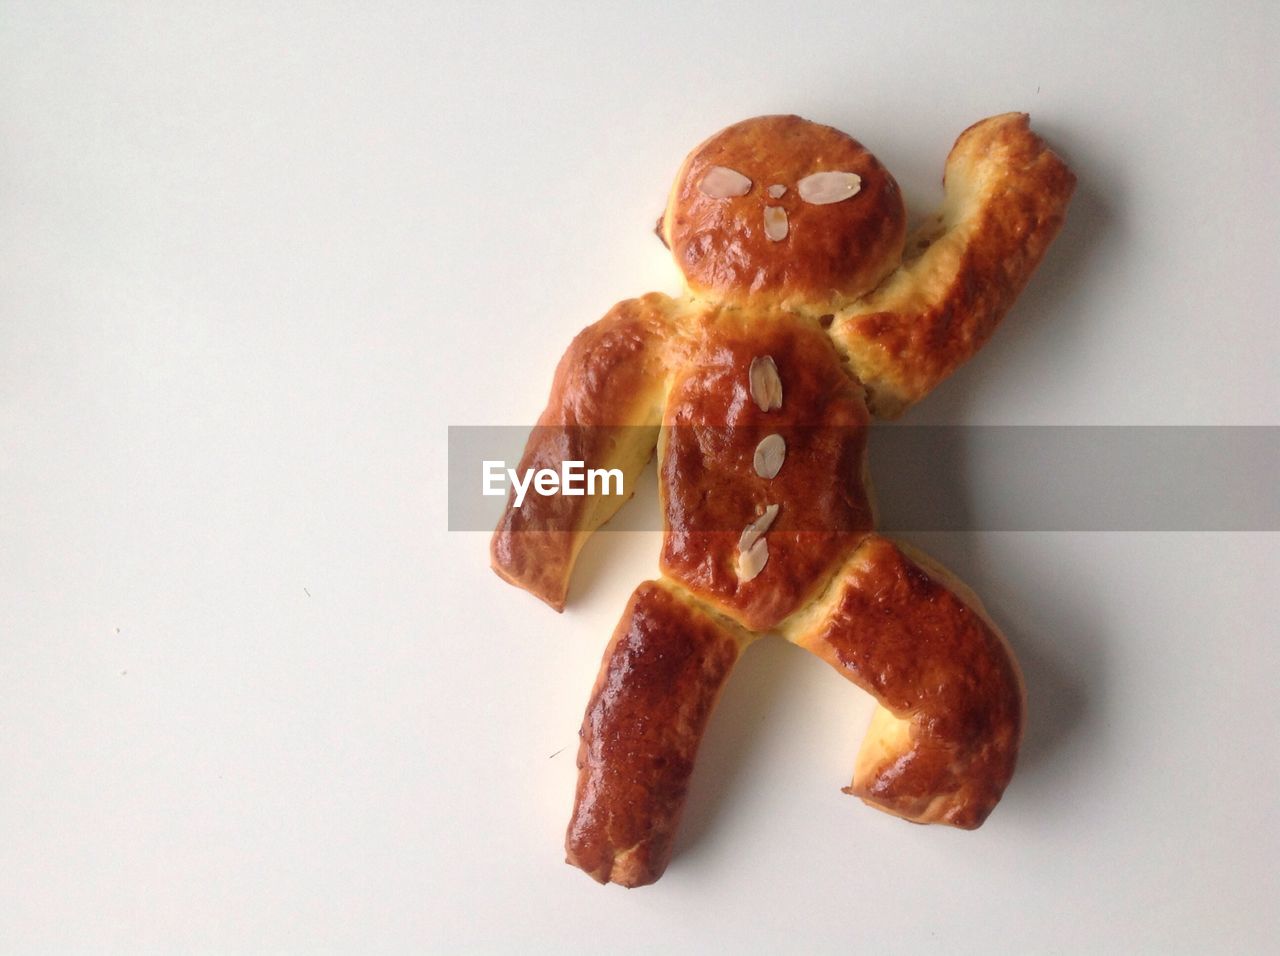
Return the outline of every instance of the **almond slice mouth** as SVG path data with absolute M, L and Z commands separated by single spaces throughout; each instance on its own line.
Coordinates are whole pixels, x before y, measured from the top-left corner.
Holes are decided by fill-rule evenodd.
M 778 242 L 786 238 L 789 230 L 788 218 L 785 209 L 779 206 L 767 206 L 764 211 L 764 229 L 766 237 L 771 241 Z
M 771 356 L 755 357 L 750 364 L 748 379 L 751 397 L 763 413 L 781 408 L 783 399 L 782 385 L 776 365 Z
M 771 480 L 778 474 L 785 460 L 786 450 L 785 440 L 778 434 L 774 433 L 767 436 L 759 442 L 755 450 L 753 461 L 755 471 L 760 477 Z
M 711 166 L 700 182 L 698 188 L 703 195 L 718 199 L 731 198 L 745 195 L 751 190 L 752 180 L 740 173 L 727 167 L 719 166 Z
M 861 177 L 854 173 L 839 171 L 823 171 L 806 176 L 797 183 L 797 190 L 802 200 L 810 204 L 821 205 L 841 202 L 857 194 L 861 187 Z

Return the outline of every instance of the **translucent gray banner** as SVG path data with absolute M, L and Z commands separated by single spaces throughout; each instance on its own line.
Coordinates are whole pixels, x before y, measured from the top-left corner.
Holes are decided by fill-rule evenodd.
M 1280 426 L 932 426 L 874 425 L 870 430 L 868 450 L 879 528 L 889 532 L 962 531 L 1280 531 Z M 455 427 L 448 429 L 448 530 L 492 531 L 507 503 L 512 478 L 504 469 L 520 470 L 520 459 L 532 427 Z M 603 530 L 646 530 L 662 528 L 652 465 L 638 478 L 637 500 Z M 588 430 L 560 431 L 555 436 L 564 449 L 589 448 L 598 443 Z M 600 463 L 585 461 L 584 470 L 569 486 L 586 488 L 586 470 Z M 531 479 L 525 489 L 526 502 L 539 494 Z M 485 494 L 487 467 L 490 491 L 502 487 L 502 494 Z M 610 429 L 616 442 L 621 430 Z

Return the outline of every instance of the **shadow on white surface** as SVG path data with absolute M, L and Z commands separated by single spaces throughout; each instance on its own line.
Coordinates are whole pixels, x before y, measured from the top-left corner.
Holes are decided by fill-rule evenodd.
M 795 732 L 795 723 L 805 723 L 805 694 L 811 686 L 803 670 L 820 662 L 774 635 L 754 642 L 742 655 L 724 691 L 700 749 L 672 866 L 684 864 L 721 838 L 733 844 L 730 821 L 740 816 L 733 811 L 736 803 L 750 796 L 753 789 L 775 788 L 778 769 L 763 756 L 771 750 L 778 734 Z M 851 726 L 861 726 L 856 713 L 860 703 L 869 717 L 872 702 L 862 691 L 850 686 Z M 729 854 L 716 852 L 723 861 Z
M 1027 725 L 1015 775 L 997 816 L 1007 812 L 1019 794 L 1060 785 L 1079 774 L 1068 753 L 1078 739 L 1090 735 L 1103 718 L 1097 709 L 1106 698 L 1105 628 L 1095 604 L 1089 600 L 1085 577 L 1066 562 L 1045 566 L 999 559 L 995 564 L 985 558 L 982 536 L 958 533 L 912 535 L 910 540 L 941 562 L 975 590 L 1011 645 L 1023 671 L 1028 696 Z M 1037 815 L 1053 804 L 1051 800 L 1036 804 Z

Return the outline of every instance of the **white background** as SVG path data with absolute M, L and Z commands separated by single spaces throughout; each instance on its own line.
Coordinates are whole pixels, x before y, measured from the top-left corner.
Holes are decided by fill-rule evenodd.
M 1064 233 L 994 343 L 909 419 L 941 423 L 1277 424 L 1277 11 L 1262 4 L 823 4 L 817 5 L 398 4 L 2 3 L 0 16 L 0 951 L 1005 952 L 1265 950 L 1277 935 L 1277 534 L 966 534 L 912 536 L 980 591 L 1025 663 L 1032 719 L 1020 772 L 992 819 L 977 833 L 908 826 L 843 795 L 869 703 L 822 663 L 771 638 L 744 656 L 707 736 L 675 862 L 655 887 L 603 889 L 561 862 L 578 723 L 603 647 L 631 587 L 656 569 L 657 534 L 606 534 L 588 545 L 567 613 L 559 617 L 487 570 L 487 535 L 446 531 L 446 426 L 531 423 L 569 338 L 618 299 L 677 283 L 651 228 L 683 154 L 723 124 L 764 112 L 796 112 L 853 132 L 896 173 L 917 214 L 937 202 L 942 159 L 959 131 L 989 113 L 1023 109 L 1076 169 L 1081 184 Z

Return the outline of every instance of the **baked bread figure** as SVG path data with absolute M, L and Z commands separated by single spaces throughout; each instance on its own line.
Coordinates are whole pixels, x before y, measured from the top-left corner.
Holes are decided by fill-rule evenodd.
M 679 300 L 655 293 L 620 303 L 575 339 L 556 371 L 550 399 L 528 444 L 519 469 L 556 468 L 567 459 L 624 472 L 627 491 L 656 449 L 665 530 L 660 578 L 637 587 L 605 652 L 582 726 L 576 799 L 567 836 L 568 860 L 599 881 L 635 886 L 654 882 L 667 866 L 700 739 L 719 694 L 743 648 L 772 631 L 822 658 L 878 701 L 846 792 L 906 820 L 975 829 L 991 812 L 1011 778 L 1023 730 L 1025 688 L 1013 654 L 973 593 L 929 558 L 876 534 L 864 475 L 869 416 L 894 417 L 918 400 L 982 346 L 1023 287 L 1061 226 L 1076 179 L 1031 129 L 1026 114 L 1010 113 L 980 121 L 960 135 L 945 164 L 943 210 L 907 238 L 903 202 L 894 179 L 866 148 L 842 132 L 793 116 L 765 116 L 728 126 L 691 152 L 676 178 L 659 230 L 688 284 Z M 519 508 L 510 500 L 491 543 L 493 568 L 560 611 L 578 549 L 626 500 L 619 495 L 540 495 L 530 492 Z

